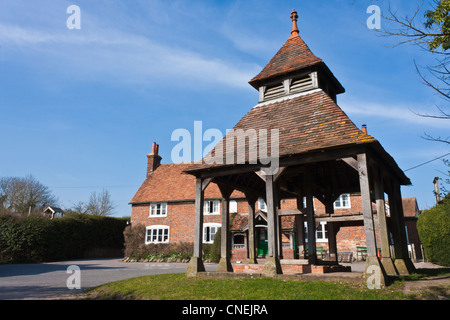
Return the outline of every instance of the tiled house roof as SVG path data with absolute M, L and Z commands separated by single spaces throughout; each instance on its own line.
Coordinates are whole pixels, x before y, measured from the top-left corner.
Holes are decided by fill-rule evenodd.
M 130 202 L 130 204 L 164 201 L 179 201 L 186 200 L 193 201 L 195 198 L 195 177 L 183 172 L 190 164 L 161 164 L 143 183 Z M 219 189 L 216 184 L 212 183 L 205 189 L 205 199 L 221 198 L 222 197 Z M 233 198 L 240 198 L 245 196 L 238 191 L 234 191 L 231 196 Z

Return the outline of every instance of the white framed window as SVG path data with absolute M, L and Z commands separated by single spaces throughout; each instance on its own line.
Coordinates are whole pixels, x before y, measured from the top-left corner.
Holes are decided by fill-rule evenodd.
M 258 209 L 265 212 L 267 211 L 267 207 L 265 202 L 263 198 L 258 198 Z
M 151 203 L 150 206 L 149 213 L 149 217 L 162 217 L 167 216 L 167 203 Z
M 215 235 L 220 227 L 221 227 L 221 224 L 217 223 L 205 223 L 203 227 L 203 243 L 213 243 Z
M 165 225 L 152 225 L 154 226 L 150 226 L 146 227 L 146 233 L 145 242 L 146 244 L 153 243 L 168 243 L 169 241 L 169 233 L 170 227 Z
M 320 222 L 317 228 L 316 229 L 316 242 L 327 242 L 328 240 L 328 231 L 327 222 Z M 308 233 L 307 222 L 304 222 L 304 227 L 305 241 L 308 242 Z
M 231 200 L 229 203 L 229 209 L 230 213 L 237 213 L 238 211 L 238 205 L 236 200 Z
M 350 194 L 343 194 L 339 196 L 334 203 L 334 208 L 337 209 L 347 209 L 351 208 L 350 198 Z
M 220 214 L 220 201 L 218 200 L 205 200 L 204 203 L 204 214 L 210 215 L 215 214 Z
M 317 229 L 316 230 L 316 241 L 319 242 L 327 242 L 328 240 L 328 230 L 327 223 L 325 222 L 320 222 L 320 223 Z

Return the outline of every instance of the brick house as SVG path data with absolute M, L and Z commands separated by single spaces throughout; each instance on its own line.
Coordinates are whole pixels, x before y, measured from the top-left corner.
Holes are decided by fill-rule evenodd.
M 147 177 L 130 202 L 132 209 L 131 220 L 133 224 L 143 224 L 146 228 L 146 243 L 159 243 L 194 242 L 194 218 L 195 178 L 184 171 L 190 164 L 161 164 L 161 158 L 158 153 L 160 147 L 154 142 L 151 154 L 147 154 Z M 354 226 L 341 226 L 336 236 L 338 253 L 350 253 L 356 259 L 358 246 L 365 247 L 365 235 L 362 220 L 361 197 L 359 193 L 341 194 L 334 204 L 334 216 L 354 217 Z M 239 191 L 234 191 L 231 196 L 230 211 L 233 217 L 231 224 L 232 242 L 232 261 L 246 261 L 248 257 L 248 205 L 244 194 Z M 205 200 L 203 234 L 203 243 L 212 243 L 216 232 L 221 225 L 221 194 L 217 185 L 211 182 L 205 191 Z M 293 216 L 280 216 L 282 235 L 282 254 L 285 259 L 292 259 L 297 257 L 301 254 L 297 240 L 301 231 L 297 228 L 300 221 Z M 419 210 L 415 198 L 405 198 L 403 202 L 405 221 L 410 246 L 410 250 L 414 250 L 417 258 L 421 258 L 420 247 L 416 225 Z M 257 253 L 259 257 L 264 257 L 267 252 L 267 220 L 265 199 L 259 198 L 256 204 L 256 239 Z M 327 216 L 324 205 L 315 198 L 314 203 L 316 219 L 316 245 L 323 250 L 323 259 L 327 259 L 329 250 Z M 296 209 L 296 199 L 286 199 L 281 201 L 281 209 Z M 303 222 L 303 232 L 307 233 L 307 223 Z

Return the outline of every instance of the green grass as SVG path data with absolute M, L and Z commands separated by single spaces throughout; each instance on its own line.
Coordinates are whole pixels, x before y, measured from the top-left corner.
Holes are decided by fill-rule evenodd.
M 286 281 L 269 278 L 253 279 L 211 279 L 187 278 L 184 274 L 170 274 L 147 276 L 129 279 L 106 284 L 90 290 L 87 294 L 88 299 L 122 299 L 145 300 L 266 300 L 387 300 L 408 299 L 408 297 L 395 290 L 384 289 L 380 290 L 370 290 L 366 288 L 342 282 L 304 281 Z

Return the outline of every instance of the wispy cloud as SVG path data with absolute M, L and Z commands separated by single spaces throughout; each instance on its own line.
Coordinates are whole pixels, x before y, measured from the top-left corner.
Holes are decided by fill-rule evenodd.
M 356 100 L 351 100 L 344 103 L 340 103 L 340 107 L 349 115 L 372 117 L 383 119 L 399 120 L 403 124 L 407 123 L 412 124 L 419 124 L 427 127 L 440 128 L 448 128 L 448 122 L 442 120 L 419 116 L 418 113 L 423 114 L 428 112 L 422 112 L 419 110 L 423 110 L 423 107 L 412 105 L 388 104 L 369 102 L 363 102 Z
M 30 55 L 37 53 L 57 58 L 53 63 L 63 64 L 66 72 L 69 65 L 77 71 L 88 75 L 91 70 L 98 75 L 117 75 L 123 80 L 141 81 L 143 78 L 154 77 L 171 79 L 175 83 L 179 81 L 198 81 L 206 83 L 212 82 L 234 87 L 248 88 L 247 81 L 253 77 L 260 69 L 258 65 L 246 62 L 238 63 L 206 56 L 199 52 L 159 43 L 145 36 L 113 30 L 95 28 L 96 32 L 76 31 L 69 32 L 65 30 L 59 32 L 51 32 L 44 30 L 39 30 L 14 25 L 0 24 L 0 44 L 3 48 L 3 60 L 7 51 L 21 50 Z

